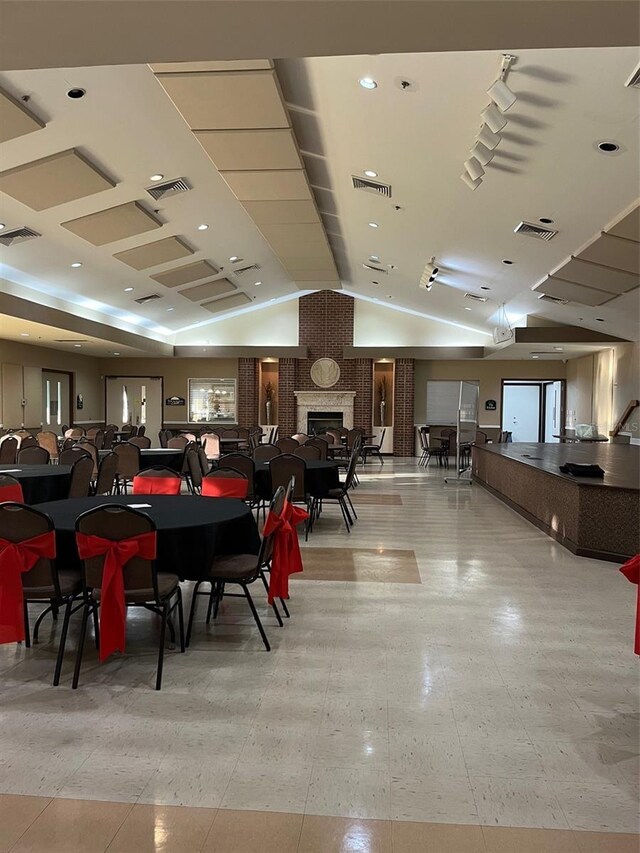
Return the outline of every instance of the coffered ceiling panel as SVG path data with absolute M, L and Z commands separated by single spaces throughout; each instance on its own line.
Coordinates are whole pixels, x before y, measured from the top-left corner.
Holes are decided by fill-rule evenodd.
M 270 224 L 261 226 L 262 232 L 277 255 L 284 255 L 289 256 L 295 252 L 312 256 L 322 252 L 327 245 L 327 240 L 322 225 L 318 224 Z
M 536 291 L 544 293 L 548 295 L 585 305 L 592 306 L 598 306 L 615 298 L 615 295 L 583 286 L 572 282 L 568 282 L 551 276 L 549 276 L 543 283 L 535 288 Z
M 321 270 L 334 267 L 333 256 L 328 248 L 324 251 L 319 251 L 307 256 L 301 257 L 298 255 L 283 255 L 279 258 L 281 263 L 288 271 L 295 270 Z
M 554 272 L 555 276 L 567 281 L 575 282 L 590 287 L 615 294 L 625 293 L 640 285 L 640 277 L 631 273 L 580 260 L 576 258 L 572 258 L 562 267 Z
M 167 287 L 175 287 L 183 285 L 218 274 L 218 270 L 210 261 L 202 260 L 179 267 L 150 277 Z
M 194 133 L 218 170 L 301 169 L 302 164 L 292 131 L 286 128 L 282 129 L 219 131 L 199 130 Z
M 33 132 L 43 128 L 45 124 L 18 101 L 5 92 L 0 90 L 0 142 L 4 142 Z
M 269 223 L 316 223 L 320 221 L 314 202 L 310 200 L 288 200 L 284 201 L 251 201 L 243 202 L 244 208 L 258 226 Z
M 212 301 L 208 302 L 202 303 L 201 307 L 205 308 L 212 313 L 218 313 L 251 303 L 251 299 L 243 293 L 236 294 Z
M 287 114 L 281 99 L 274 72 L 270 70 L 256 71 L 214 73 L 196 72 L 157 75 L 159 80 L 185 119 L 191 129 L 208 129 L 285 128 L 289 126 Z
M 137 202 L 133 201 L 62 223 L 63 227 L 81 237 L 94 245 L 99 246 L 141 234 L 162 227 L 162 223 L 151 213 L 146 210 Z
M 640 206 L 638 206 L 614 226 L 607 231 L 608 234 L 640 242 Z
M 640 243 L 603 233 L 598 239 L 577 256 L 581 259 L 589 261 L 640 275 Z
M 180 294 L 193 301 L 198 301 L 215 297 L 220 296 L 226 293 L 230 293 L 238 289 L 228 279 L 223 278 L 180 291 Z
M 169 73 L 196 72 L 212 72 L 262 70 L 270 69 L 274 66 L 270 60 L 246 59 L 247 60 L 211 61 L 194 61 L 166 63 L 154 63 L 149 66 L 155 74 Z
M 279 171 L 233 171 L 221 172 L 222 176 L 238 199 L 242 201 L 275 200 L 312 200 L 311 192 L 304 171 L 300 170 L 281 170 Z
M 192 249 L 178 237 L 173 236 L 155 242 L 146 244 L 126 251 L 114 254 L 115 258 L 137 270 L 141 270 L 156 266 L 186 257 L 194 253 Z
M 5 171 L 0 173 L 0 190 L 33 209 L 39 211 L 94 194 L 114 187 L 115 183 L 108 178 L 84 156 L 74 148 Z

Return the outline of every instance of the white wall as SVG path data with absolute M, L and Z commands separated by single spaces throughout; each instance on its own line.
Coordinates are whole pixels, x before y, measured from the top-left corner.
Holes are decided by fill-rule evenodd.
M 188 345 L 199 344 L 215 346 L 250 346 L 265 345 L 298 346 L 298 300 L 294 299 L 268 307 L 246 313 L 178 334 L 175 341 L 176 345 Z
M 354 346 L 485 346 L 492 342 L 488 335 L 396 310 L 360 299 L 356 299 L 354 318 Z

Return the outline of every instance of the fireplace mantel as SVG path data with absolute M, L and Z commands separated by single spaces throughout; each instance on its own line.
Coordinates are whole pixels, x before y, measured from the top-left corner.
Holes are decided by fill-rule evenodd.
M 356 395 L 356 391 L 345 391 L 337 392 L 319 389 L 315 391 L 294 391 L 297 405 L 297 432 L 306 432 L 308 412 L 313 411 L 341 411 L 343 415 L 343 423 L 346 428 L 353 428 L 354 422 L 354 399 Z

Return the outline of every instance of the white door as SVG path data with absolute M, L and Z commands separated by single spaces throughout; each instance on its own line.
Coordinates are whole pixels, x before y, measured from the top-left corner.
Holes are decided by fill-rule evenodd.
M 162 382 L 161 378 L 141 377 L 108 377 L 106 381 L 106 422 L 121 425 L 128 423 L 138 426 L 144 425 L 146 429 L 146 434 L 151 440 L 152 446 L 159 446 L 158 434 L 162 421 Z
M 545 414 L 544 433 L 543 440 L 548 443 L 558 443 L 559 439 L 553 437 L 561 432 L 560 418 L 561 412 L 561 399 L 562 383 L 559 381 L 548 383 L 544 387 L 545 397 Z
M 505 384 L 503 390 L 502 428 L 512 432 L 512 442 L 539 442 L 540 414 L 540 385 L 529 385 L 519 384 L 509 385 Z
M 45 430 L 59 433 L 62 425 L 71 425 L 70 416 L 70 375 L 42 370 L 42 398 L 43 426 Z

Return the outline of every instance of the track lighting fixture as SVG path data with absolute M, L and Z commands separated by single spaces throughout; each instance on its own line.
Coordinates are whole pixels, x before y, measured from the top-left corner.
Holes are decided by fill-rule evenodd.
M 425 267 L 422 276 L 421 275 L 419 286 L 428 291 L 430 290 L 439 272 L 439 268 L 436 264 L 436 260 L 433 256 L 429 262 Z
M 488 148 L 492 150 L 495 149 L 500 142 L 502 138 L 499 134 L 494 133 L 486 124 L 483 124 L 479 132 L 477 137 L 480 142 Z
M 476 180 L 482 177 L 485 173 L 483 168 L 480 162 L 473 156 L 472 156 L 464 162 L 464 166 L 472 180 Z
M 475 180 L 474 181 L 466 171 L 461 175 L 461 179 L 470 189 L 475 190 L 482 182 L 482 177 L 480 177 Z
M 487 93 L 496 106 L 503 112 L 505 112 L 516 103 L 517 97 L 507 85 L 506 80 L 508 74 L 512 63 L 518 58 L 513 55 L 504 53 L 502 61 L 500 73 L 498 78 L 487 91 Z
M 472 156 L 483 166 L 487 165 L 492 159 L 494 155 L 494 151 L 490 149 L 481 142 L 477 141 L 471 150 Z
M 507 120 L 499 108 L 494 103 L 491 103 L 480 113 L 484 123 L 495 133 L 499 133 L 507 125 Z

